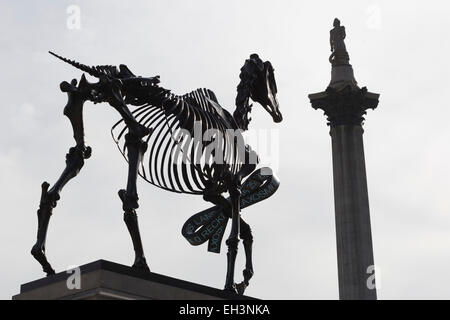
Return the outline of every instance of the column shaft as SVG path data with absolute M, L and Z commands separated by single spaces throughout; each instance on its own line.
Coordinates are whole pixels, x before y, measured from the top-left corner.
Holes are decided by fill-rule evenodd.
M 332 140 L 333 170 L 334 180 L 335 210 L 337 245 L 339 288 L 340 299 L 353 299 L 376 300 L 376 289 L 371 287 L 370 277 L 373 273 L 374 264 L 370 218 L 363 141 L 363 129 L 361 125 L 345 125 L 331 126 L 330 133 Z

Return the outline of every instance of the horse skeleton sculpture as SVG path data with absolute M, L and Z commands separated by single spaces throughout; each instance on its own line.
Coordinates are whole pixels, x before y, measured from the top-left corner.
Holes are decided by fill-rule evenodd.
M 76 146 L 71 148 L 66 156 L 66 167 L 57 181 L 51 188 L 47 182 L 43 182 L 40 204 L 38 211 L 38 223 L 37 242 L 30 251 L 48 275 L 56 274 L 45 256 L 45 241 L 50 217 L 60 197 L 60 193 L 66 183 L 77 175 L 91 154 L 91 148 L 84 143 L 83 106 L 86 101 L 97 103 L 106 102 L 118 111 L 122 118 L 112 129 L 113 136 L 127 160 L 129 167 L 127 188 L 118 192 L 123 205 L 124 220 L 131 236 L 135 253 L 134 268 L 149 272 L 144 254 L 137 219 L 138 198 L 136 182 L 138 173 L 147 181 L 163 189 L 180 193 L 202 194 L 205 200 L 221 207 L 232 222 L 230 235 L 226 243 L 228 247 L 227 260 L 226 290 L 243 293 L 253 273 L 251 254 L 253 240 L 249 225 L 240 218 L 240 191 L 242 179 L 254 171 L 258 162 L 256 153 L 245 145 L 240 131 L 248 129 L 250 108 L 249 99 L 261 104 L 271 115 L 275 122 L 282 122 L 276 97 L 277 90 L 271 62 L 263 62 L 256 54 L 252 54 L 241 70 L 235 111 L 233 116 L 220 106 L 213 92 L 205 89 L 199 89 L 182 96 L 178 96 L 159 86 L 159 76 L 146 78 L 136 76 L 124 65 L 90 67 L 49 52 L 54 56 L 100 80 L 96 83 L 89 83 L 83 73 L 79 84 L 75 78 L 70 83 L 63 81 L 59 88 L 68 94 L 68 101 L 63 113 L 71 120 Z M 207 154 L 208 142 L 185 138 L 180 132 L 193 134 L 197 127 L 202 135 L 210 129 L 220 133 L 221 148 Z M 234 282 L 234 270 L 239 238 L 243 239 L 246 258 L 246 268 L 244 272 L 244 281 L 237 286 Z M 148 170 L 142 165 L 145 154 L 149 165 Z M 229 191 L 230 201 L 221 195 Z M 137 106 L 132 113 L 127 105 Z M 215 160 L 220 153 L 222 161 Z M 231 136 L 230 130 L 238 133 Z

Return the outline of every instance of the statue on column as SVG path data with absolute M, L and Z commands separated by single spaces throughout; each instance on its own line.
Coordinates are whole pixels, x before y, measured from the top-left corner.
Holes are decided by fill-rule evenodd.
M 346 36 L 345 27 L 340 25 L 340 20 L 336 18 L 333 24 L 334 28 L 330 32 L 330 45 L 332 53 L 329 59 L 330 63 L 334 66 L 343 65 L 349 65 L 349 55 L 346 49 L 344 40 Z
M 345 27 L 341 25 L 340 20 L 336 18 L 333 23 L 334 28 L 330 32 L 330 41 L 331 53 L 329 60 L 332 66 L 332 75 L 329 87 L 338 91 L 339 91 L 345 88 L 358 89 L 357 83 L 354 77 L 353 69 L 349 62 L 350 58 L 344 41 L 346 37 Z

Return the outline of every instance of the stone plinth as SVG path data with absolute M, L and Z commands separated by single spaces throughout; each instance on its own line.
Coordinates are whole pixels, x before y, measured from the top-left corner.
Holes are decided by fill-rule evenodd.
M 154 273 L 142 273 L 135 270 L 130 267 L 103 260 L 99 260 L 80 267 L 80 289 L 68 289 L 76 283 L 74 279 L 74 272 L 62 272 L 55 275 L 37 280 L 21 285 L 20 294 L 13 296 L 13 300 L 53 300 L 57 299 L 70 300 L 186 300 L 201 300 L 254 299 L 246 296 L 240 296 L 217 289 L 177 279 Z

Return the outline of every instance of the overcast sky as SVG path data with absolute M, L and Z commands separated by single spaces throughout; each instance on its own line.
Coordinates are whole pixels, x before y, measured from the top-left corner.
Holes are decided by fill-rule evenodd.
M 275 124 L 261 107 L 253 108 L 251 127 L 262 132 L 278 132 L 279 139 L 272 142 L 279 147 L 277 173 L 282 185 L 273 197 L 241 212 L 254 231 L 254 257 L 255 275 L 246 294 L 260 298 L 283 299 L 338 299 L 338 288 L 332 178 L 331 143 L 325 116 L 311 108 L 307 94 L 324 90 L 330 81 L 329 34 L 334 17 L 339 17 L 347 31 L 347 46 L 358 83 L 381 95 L 378 109 L 367 113 L 364 136 L 375 262 L 378 267 L 379 299 L 450 298 L 448 271 L 450 267 L 450 151 L 448 147 L 450 139 L 448 94 L 450 65 L 449 6 L 447 1 L 211 1 L 21 1 L 3 0 L 0 4 L 0 59 L 2 66 L 0 97 L 3 122 L 0 128 L 0 189 L 3 217 L 0 226 L 0 298 L 7 299 L 18 293 L 20 284 L 45 276 L 29 252 L 35 240 L 41 183 L 45 180 L 54 183 L 64 167 L 65 154 L 74 143 L 69 122 L 61 113 L 67 99 L 59 90 L 59 82 L 81 77 L 81 72 L 53 58 L 46 51 L 51 50 L 86 64 L 127 64 L 134 73 L 144 76 L 161 75 L 161 85 L 181 95 L 202 86 L 213 89 L 223 107 L 233 111 L 239 69 L 249 54 L 255 52 L 273 64 L 278 84 L 278 97 L 284 118 L 282 124 Z M 101 259 L 130 265 L 134 258 L 130 237 L 123 222 L 121 204 L 116 192 L 126 185 L 127 166 L 111 138 L 109 130 L 119 118 L 115 110 L 105 104 L 85 104 L 85 127 L 87 141 L 94 152 L 79 175 L 66 186 L 51 221 L 47 244 L 48 258 L 57 271 Z M 192 247 L 181 235 L 181 226 L 191 215 L 210 206 L 198 196 L 178 195 L 158 189 L 140 179 L 138 185 L 140 198 L 139 219 L 145 251 L 151 270 L 158 273 L 223 289 L 226 269 L 226 254 L 207 253 L 206 246 Z M 81 27 L 73 29 L 67 7 L 75 4 L 80 10 Z M 244 260 L 241 248 L 235 275 L 240 282 Z

